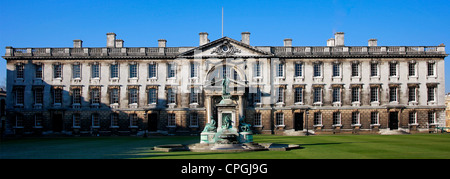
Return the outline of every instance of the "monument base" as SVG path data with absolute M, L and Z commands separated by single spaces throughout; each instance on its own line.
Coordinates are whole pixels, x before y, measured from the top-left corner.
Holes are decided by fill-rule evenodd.
M 242 143 L 252 143 L 253 141 L 253 133 L 251 132 L 241 132 L 239 133 L 240 135 L 239 134 L 240 142 Z
M 201 134 L 201 138 L 200 143 L 211 144 L 215 143 L 215 137 L 216 133 L 214 132 L 202 132 Z

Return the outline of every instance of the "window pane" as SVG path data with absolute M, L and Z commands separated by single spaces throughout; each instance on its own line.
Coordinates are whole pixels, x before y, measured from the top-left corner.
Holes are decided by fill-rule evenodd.
M 378 76 L 378 65 L 375 63 L 371 63 L 371 76 Z
M 336 63 L 333 63 L 333 75 L 334 77 L 339 76 L 340 76 L 340 64 Z
M 73 65 L 73 78 L 81 78 L 81 66 L 79 65 Z
M 35 68 L 36 68 L 35 73 L 35 78 L 37 78 L 41 79 L 42 77 L 42 73 L 43 73 L 42 69 L 42 65 L 36 65 Z
M 137 78 L 137 65 L 135 64 L 130 64 L 129 68 L 130 66 L 130 78 Z
M 156 64 L 149 64 L 149 78 L 156 78 Z
M 118 64 L 115 64 L 111 65 L 111 75 L 110 73 L 111 77 L 112 78 L 118 78 L 119 76 L 119 71 Z
M 319 63 L 315 63 L 313 66 L 314 73 L 314 77 L 320 77 L 321 75 L 321 65 Z
M 389 63 L 389 75 L 392 76 L 397 76 L 397 64 L 395 63 Z
M 94 78 L 98 78 L 100 77 L 99 66 L 98 64 L 93 64 L 95 65 L 92 65 L 91 73 L 91 77 Z

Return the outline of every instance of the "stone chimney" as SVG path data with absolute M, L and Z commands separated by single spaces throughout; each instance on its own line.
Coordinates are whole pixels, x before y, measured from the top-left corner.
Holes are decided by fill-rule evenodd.
M 207 32 L 200 32 L 199 34 L 200 38 L 200 42 L 199 44 L 200 46 L 205 44 L 209 43 L 208 34 Z
M 327 46 L 335 46 L 335 39 L 333 38 L 331 38 L 327 40 Z
M 241 42 L 245 44 L 250 45 L 250 32 L 243 32 L 241 33 L 242 39 L 241 37 Z
M 368 42 L 368 46 L 377 46 L 377 39 L 369 39 Z
M 124 41 L 121 39 L 117 39 L 119 40 L 115 40 L 115 47 L 118 48 L 122 48 L 124 44 Z
M 82 45 L 83 41 L 78 39 L 77 40 L 73 40 L 73 48 L 82 48 Z
M 344 46 L 344 32 L 336 32 L 335 35 L 335 46 Z
M 284 46 L 287 47 L 291 47 L 292 45 L 292 39 L 288 38 L 284 39 Z
M 158 47 L 166 47 L 167 40 L 163 39 L 159 39 L 158 42 Z
M 116 34 L 114 33 L 109 33 L 105 34 L 107 35 L 107 46 L 105 47 L 114 48 L 116 44 L 115 45 L 116 38 Z

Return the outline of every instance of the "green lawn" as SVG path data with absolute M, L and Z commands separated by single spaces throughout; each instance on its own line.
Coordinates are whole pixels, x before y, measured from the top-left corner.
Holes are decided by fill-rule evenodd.
M 137 137 L 81 137 L 59 138 L 19 139 L 0 141 L 0 159 L 19 158 L 33 159 L 38 158 L 52 159 L 59 158 L 70 159 L 74 158 L 87 159 L 93 158 L 104 159 L 114 158 L 159 159 L 165 158 L 176 159 L 292 159 L 392 159 L 401 159 L 405 158 L 410 159 L 419 159 L 423 158 L 432 159 L 450 159 L 450 134 L 417 134 L 415 135 L 393 135 L 389 136 L 373 135 L 333 135 L 311 136 L 289 136 L 255 135 L 254 142 L 265 143 L 298 144 L 303 148 L 289 151 L 268 151 L 233 153 L 205 153 L 183 152 L 172 152 L 168 153 L 152 151 L 150 147 L 163 144 L 190 144 L 199 142 L 199 137 L 151 137 L 147 138 Z

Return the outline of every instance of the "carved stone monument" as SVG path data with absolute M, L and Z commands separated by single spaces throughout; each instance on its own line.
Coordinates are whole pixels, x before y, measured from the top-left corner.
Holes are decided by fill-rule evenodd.
M 249 143 L 253 142 L 252 133 L 250 127 L 252 126 L 249 124 L 245 124 L 242 117 L 239 121 L 236 120 L 237 116 L 236 114 L 237 108 L 236 110 L 237 105 L 236 101 L 232 100 L 229 91 L 228 93 L 229 79 L 225 77 L 222 82 L 222 100 L 216 105 L 218 113 L 217 120 L 217 127 L 215 119 L 211 115 L 210 123 L 207 124 L 201 134 L 201 143 L 206 144 L 216 144 L 210 149 L 214 150 L 217 149 L 232 148 L 241 147 L 243 143 Z

